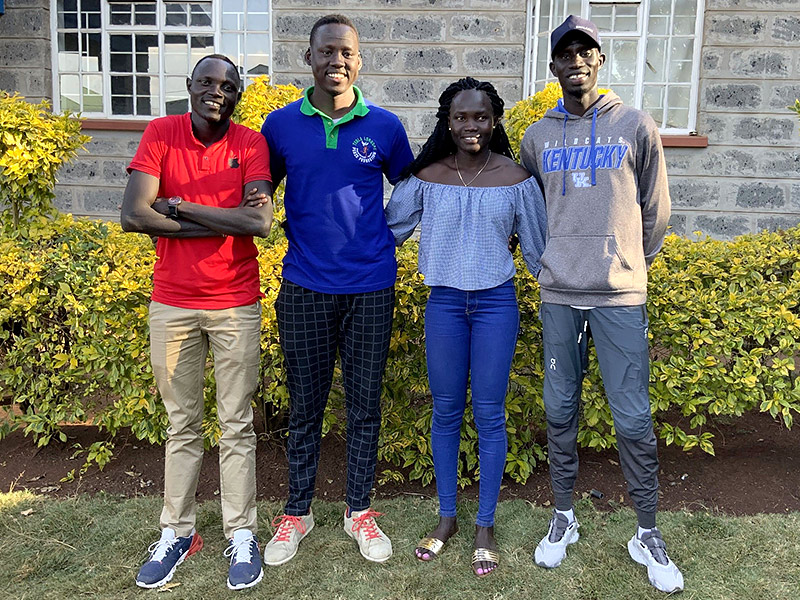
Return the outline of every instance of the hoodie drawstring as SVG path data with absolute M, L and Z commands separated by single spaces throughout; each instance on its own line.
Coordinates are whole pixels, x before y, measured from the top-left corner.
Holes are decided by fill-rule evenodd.
M 561 163 L 562 165 L 562 196 L 566 196 L 566 174 L 567 166 L 566 153 L 564 153 Z M 566 126 L 568 118 L 568 115 L 565 110 L 563 125 L 563 133 L 562 148 L 566 150 Z
M 593 111 L 593 114 L 591 130 L 591 148 L 590 152 L 591 164 L 591 182 L 592 186 L 596 186 L 596 121 L 598 112 L 596 106 Z

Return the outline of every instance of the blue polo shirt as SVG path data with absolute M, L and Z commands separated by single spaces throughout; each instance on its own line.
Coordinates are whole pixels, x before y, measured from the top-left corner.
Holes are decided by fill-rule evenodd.
M 315 108 L 307 98 L 314 88 L 307 89 L 303 98 L 269 114 L 261 130 L 269 146 L 271 171 L 275 180 L 285 172 L 286 182 L 284 199 L 289 247 L 283 262 L 283 277 L 298 285 L 322 293 L 342 294 L 371 292 L 393 286 L 396 278 L 395 241 L 386 221 L 383 203 L 383 174 L 393 186 L 413 157 L 405 131 L 398 118 L 390 112 L 364 100 L 361 91 L 354 87 L 357 100 L 355 106 L 337 122 Z

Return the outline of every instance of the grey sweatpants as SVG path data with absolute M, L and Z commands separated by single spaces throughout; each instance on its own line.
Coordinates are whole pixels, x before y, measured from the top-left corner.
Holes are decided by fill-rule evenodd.
M 550 471 L 556 506 L 560 511 L 572 508 L 572 498 L 578 470 L 577 438 L 581 388 L 588 360 L 588 336 L 594 341 L 606 393 L 614 420 L 621 466 L 628 485 L 628 491 L 637 513 L 639 525 L 645 528 L 654 528 L 658 494 L 658 460 L 649 399 L 649 360 L 647 334 L 648 321 L 645 306 L 605 307 L 583 310 L 564 305 L 543 303 L 541 307 L 545 375 L 543 396 L 546 413 Z

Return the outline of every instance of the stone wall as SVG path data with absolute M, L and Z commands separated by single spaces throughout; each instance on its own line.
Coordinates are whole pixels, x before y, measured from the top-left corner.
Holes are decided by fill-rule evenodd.
M 673 231 L 686 235 L 698 230 L 718 238 L 728 238 L 741 233 L 796 225 L 800 220 L 800 135 L 798 118 L 785 109 L 800 93 L 800 14 L 796 0 L 707 0 L 700 87 L 698 133 L 709 138 L 709 148 L 670 148 L 666 150 L 673 203 Z M 399 114 L 416 150 L 433 128 L 438 96 L 449 83 L 468 74 L 494 83 L 509 107 L 522 96 L 526 0 L 273 0 L 273 81 L 305 87 L 311 83 L 310 69 L 303 60 L 311 25 L 320 16 L 336 11 L 349 15 L 360 30 L 364 64 L 358 84 L 369 99 Z M 141 132 L 92 131 L 88 150 L 61 172 L 56 204 L 64 211 L 116 219 L 126 179 L 124 168 L 136 148 Z M 6 0 L 7 13 L 0 20 L 0 89 L 18 89 L 34 100 L 50 95 L 49 0 Z
M 710 139 L 707 149 L 667 149 L 667 156 L 674 215 L 673 226 L 675 232 L 689 234 L 698 230 L 717 238 L 728 238 L 742 233 L 795 226 L 800 222 L 800 134 L 798 117 L 785 108 L 800 96 L 800 19 L 797 0 L 707 0 L 702 60 L 698 132 Z
M 5 0 L 5 14 L 0 17 L 0 90 L 17 91 L 31 101 L 35 102 L 52 97 L 52 76 L 50 42 L 50 0 Z

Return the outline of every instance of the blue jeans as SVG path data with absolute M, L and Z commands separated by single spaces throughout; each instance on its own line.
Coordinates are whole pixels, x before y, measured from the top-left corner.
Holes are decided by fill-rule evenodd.
M 431 442 L 441 517 L 455 517 L 460 433 L 466 401 L 467 384 L 471 383 L 473 415 L 478 432 L 480 477 L 479 506 L 476 524 L 485 527 L 493 526 L 507 450 L 507 439 L 505 427 L 505 399 L 519 325 L 519 315 L 513 281 L 509 281 L 497 287 L 478 291 L 464 291 L 447 287 L 432 286 L 426 309 L 425 324 L 427 364 L 430 388 L 433 398 L 433 412 Z

